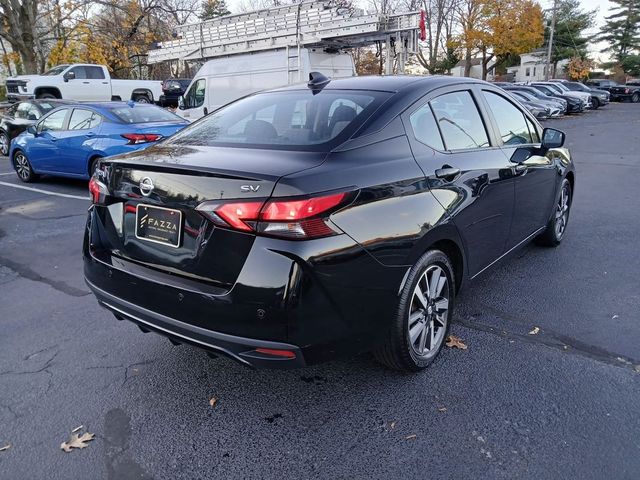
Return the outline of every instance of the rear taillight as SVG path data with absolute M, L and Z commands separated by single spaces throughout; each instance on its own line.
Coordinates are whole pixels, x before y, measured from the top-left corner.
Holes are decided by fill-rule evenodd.
M 217 203 L 218 202 L 206 202 L 198 206 L 198 210 L 217 225 L 260 234 L 284 238 L 301 239 L 315 238 L 333 235 L 340 233 L 328 220 L 329 215 L 352 199 L 353 194 L 342 192 L 334 194 L 302 199 L 273 199 L 265 201 Z
M 89 182 L 89 190 L 91 198 L 93 204 L 103 204 L 105 201 L 107 193 L 107 187 L 101 182 L 94 177 L 92 177 Z
M 129 134 L 121 134 L 122 137 L 128 140 L 128 144 L 133 145 L 158 141 L 163 138 L 162 135 L 156 134 L 127 133 Z

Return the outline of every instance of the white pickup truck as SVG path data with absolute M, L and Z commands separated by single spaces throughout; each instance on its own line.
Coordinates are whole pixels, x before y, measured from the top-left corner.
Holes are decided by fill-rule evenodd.
M 92 101 L 131 100 L 142 103 L 157 103 L 162 93 L 162 85 L 160 81 L 133 80 L 121 80 L 111 79 L 108 69 L 103 65 L 81 64 L 58 65 L 41 75 L 22 75 L 8 78 L 6 82 L 8 101 L 15 101 L 30 99 L 65 99 L 81 101 Z

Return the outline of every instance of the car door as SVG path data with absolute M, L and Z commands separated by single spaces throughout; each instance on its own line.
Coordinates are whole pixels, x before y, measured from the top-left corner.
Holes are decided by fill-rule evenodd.
M 95 144 L 98 140 L 102 118 L 99 114 L 92 110 L 87 108 L 74 108 L 70 116 L 67 127 L 64 131 L 60 132 L 60 138 L 58 142 L 60 161 L 60 167 L 62 172 L 76 175 L 84 175 L 88 174 L 88 161 L 94 151 Z
M 526 240 L 547 224 L 553 205 L 559 176 L 553 161 L 540 151 L 540 134 L 535 124 L 526 113 L 505 96 L 494 90 L 482 89 L 482 97 L 491 115 L 495 130 L 498 134 L 502 150 L 509 161 L 515 178 L 515 199 L 513 220 L 506 249 L 511 248 Z
M 63 108 L 54 111 L 46 116 L 37 124 L 36 133 L 32 139 L 27 143 L 27 155 L 34 167 L 38 171 L 58 171 L 58 165 L 59 147 L 57 142 L 60 138 L 60 134 L 64 131 L 68 114 L 71 109 Z
M 183 107 L 180 112 L 181 116 L 192 121 L 200 118 L 208 113 L 205 103 L 206 89 L 206 81 L 203 77 L 194 81 L 184 97 L 184 102 Z
M 410 139 L 415 158 L 427 177 L 432 193 L 450 213 L 467 249 L 468 271 L 473 277 L 497 259 L 504 253 L 513 212 L 514 196 L 514 186 L 509 163 L 500 148 L 494 145 L 492 134 L 480 112 L 475 94 L 472 89 L 447 88 L 436 91 L 408 113 L 405 123 L 409 124 L 413 134 Z
M 64 74 L 65 83 L 61 87 L 63 90 L 63 98 L 69 98 L 75 100 L 86 101 L 97 100 L 94 92 L 95 86 L 88 77 L 88 72 L 85 66 L 75 66 Z

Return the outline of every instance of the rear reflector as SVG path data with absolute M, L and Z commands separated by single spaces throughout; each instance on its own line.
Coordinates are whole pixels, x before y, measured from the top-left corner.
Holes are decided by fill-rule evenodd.
M 296 357 L 295 353 L 287 350 L 272 349 L 264 348 L 256 348 L 255 351 L 262 354 L 279 357 L 291 359 L 297 358 Z
M 121 134 L 122 137 L 128 140 L 128 144 L 139 144 L 159 141 L 159 140 L 163 138 L 162 135 L 156 134 L 129 133 L 125 134 Z

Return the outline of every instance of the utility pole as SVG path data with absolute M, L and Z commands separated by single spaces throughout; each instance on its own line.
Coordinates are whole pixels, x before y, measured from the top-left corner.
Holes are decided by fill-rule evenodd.
M 548 47 L 547 56 L 547 63 L 545 73 L 545 80 L 548 81 L 550 77 L 551 62 L 553 43 L 555 27 L 556 16 L 557 4 L 557 0 L 554 0 L 554 3 L 552 13 L 552 17 Z

